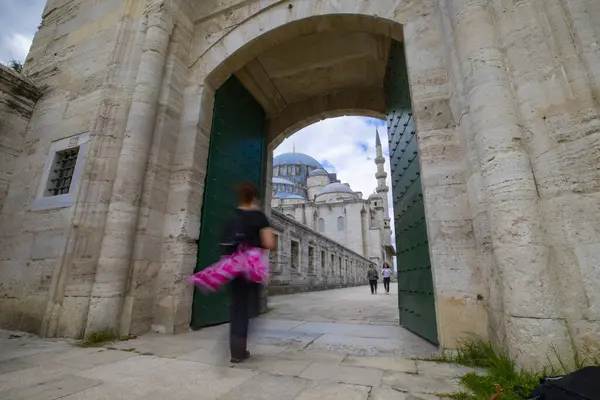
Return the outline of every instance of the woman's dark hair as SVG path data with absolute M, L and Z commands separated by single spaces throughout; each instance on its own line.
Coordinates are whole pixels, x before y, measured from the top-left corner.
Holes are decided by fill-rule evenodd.
M 384 263 L 383 265 L 384 269 L 385 267 L 390 268 L 389 264 L 388 263 Z
M 235 189 L 240 204 L 246 204 L 250 203 L 259 198 L 259 191 L 258 186 L 249 181 L 243 181 L 236 184 Z

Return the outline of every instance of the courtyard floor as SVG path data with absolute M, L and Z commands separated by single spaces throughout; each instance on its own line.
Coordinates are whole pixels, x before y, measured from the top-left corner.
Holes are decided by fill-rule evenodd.
M 99 399 L 258 400 L 338 400 L 400 400 L 439 399 L 435 394 L 447 394 L 459 390 L 456 378 L 470 370 L 464 367 L 413 360 L 435 354 L 435 347 L 397 325 L 397 289 L 393 285 L 391 294 L 371 295 L 367 287 L 360 287 L 273 297 L 269 299 L 270 311 L 254 321 L 249 348 L 252 358 L 238 365 L 230 365 L 227 347 L 227 324 L 172 336 L 148 334 L 136 339 L 108 344 L 98 348 L 81 348 L 73 341 L 40 339 L 28 334 L 0 331 L 0 400 L 40 399 L 95 400 Z

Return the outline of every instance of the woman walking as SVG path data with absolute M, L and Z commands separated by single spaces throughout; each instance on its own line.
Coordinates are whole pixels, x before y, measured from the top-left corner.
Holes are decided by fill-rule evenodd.
M 377 293 L 378 273 L 373 264 L 371 264 L 367 273 L 367 277 L 369 281 L 371 291 L 372 295 Z
M 239 205 L 233 217 L 226 226 L 224 240 L 222 244 L 223 255 L 230 255 L 237 251 L 240 246 L 246 246 L 243 248 L 259 248 L 271 250 L 275 247 L 275 239 L 268 220 L 264 213 L 259 209 L 259 190 L 257 186 L 249 182 L 241 182 L 236 186 L 235 190 L 238 197 Z M 250 316 L 257 314 L 259 306 L 259 297 L 260 285 L 249 280 L 243 275 L 238 275 L 230 283 L 230 339 L 231 363 L 238 363 L 251 356 L 247 349 L 247 343 L 249 320 Z
M 386 294 L 389 294 L 391 277 L 393 272 L 390 267 L 388 263 L 384 263 L 382 272 L 384 288 L 386 292 Z

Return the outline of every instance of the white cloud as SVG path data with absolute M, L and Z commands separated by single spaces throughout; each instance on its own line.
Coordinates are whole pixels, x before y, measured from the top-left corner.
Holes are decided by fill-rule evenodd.
M 32 43 L 33 37 L 17 33 L 14 33 L 3 38 L 2 41 L 0 56 L 0 62 L 7 63 L 13 59 L 24 62 Z
M 341 117 L 323 120 L 307 127 L 292 135 L 273 151 L 275 156 L 283 153 L 295 151 L 309 155 L 321 162 L 331 164 L 334 168 L 325 168 L 332 172 L 336 172 L 339 180 L 350 185 L 354 191 L 362 191 L 365 199 L 376 190 L 377 182 L 375 177 L 376 167 L 374 160 L 376 156 L 375 141 L 376 126 L 378 127 L 385 160 L 385 169 L 388 174 L 387 185 L 390 189 L 389 198 L 390 215 L 393 221 L 393 208 L 391 190 L 391 178 L 389 158 L 387 130 L 383 121 L 375 119 L 362 117 Z

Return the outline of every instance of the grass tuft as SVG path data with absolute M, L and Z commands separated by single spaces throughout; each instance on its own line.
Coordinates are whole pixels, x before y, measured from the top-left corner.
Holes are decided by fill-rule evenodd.
M 499 387 L 504 391 L 498 398 L 504 400 L 522 400 L 515 389 L 521 388 L 522 394 L 530 394 L 539 384 L 542 377 L 566 374 L 590 365 L 600 365 L 600 355 L 586 350 L 585 355 L 575 354 L 572 361 L 566 361 L 555 348 L 553 352 L 553 357 L 548 359 L 548 366 L 540 371 L 529 371 L 518 367 L 506 352 L 494 349 L 490 343 L 484 341 L 477 337 L 471 337 L 460 342 L 457 350 L 452 352 L 444 352 L 440 356 L 425 359 L 429 361 L 453 363 L 471 367 L 484 368 L 487 372 L 486 376 L 473 373 L 469 373 L 459 379 L 461 383 L 468 391 L 460 393 L 445 395 L 444 397 L 463 400 L 488 400 L 499 393 Z
M 104 344 L 115 341 L 117 339 L 116 335 L 110 332 L 97 332 L 88 334 L 86 337 L 80 344 L 81 347 L 102 347 Z

